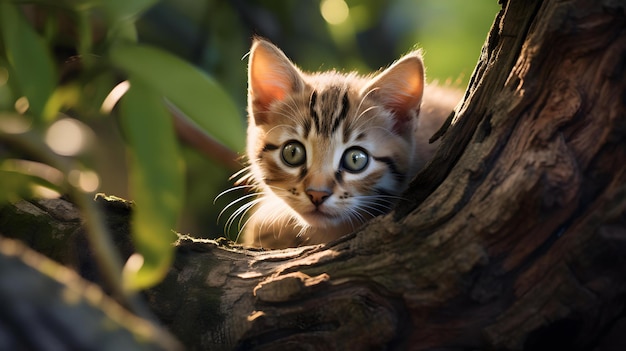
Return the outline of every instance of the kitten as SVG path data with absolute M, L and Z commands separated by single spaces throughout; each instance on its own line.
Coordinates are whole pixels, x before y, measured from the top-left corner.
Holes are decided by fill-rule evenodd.
M 310 74 L 302 72 L 276 46 L 262 39 L 254 39 L 249 58 L 249 67 L 247 153 L 249 163 L 248 172 L 237 182 L 251 184 L 258 192 L 258 197 L 236 211 L 235 216 L 253 210 L 243 226 L 242 244 L 267 248 L 281 248 L 328 242 L 357 229 L 372 217 L 389 212 L 412 178 L 428 161 L 437 145 L 427 143 L 430 136 L 438 129 L 460 98 L 459 93 L 425 86 L 423 65 L 420 51 L 410 52 L 381 73 L 366 77 L 351 73 L 326 72 Z

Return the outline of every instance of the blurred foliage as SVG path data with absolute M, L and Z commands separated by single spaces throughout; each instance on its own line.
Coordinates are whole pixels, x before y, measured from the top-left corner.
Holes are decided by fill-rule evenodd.
M 417 46 L 424 49 L 428 80 L 452 81 L 463 90 L 479 56 L 480 50 L 499 7 L 496 1 L 430 0 L 296 0 L 288 1 L 252 0 L 60 0 L 0 1 L 0 201 L 14 200 L 20 196 L 45 195 L 51 191 L 71 195 L 102 192 L 136 200 L 135 237 L 142 262 L 127 265 L 128 285 L 136 288 L 153 284 L 171 261 L 170 228 L 204 237 L 223 236 L 225 219 L 217 223 L 217 213 L 242 193 L 232 192 L 212 203 L 218 194 L 231 186 L 228 177 L 236 171 L 177 140 L 169 112 L 175 108 L 220 142 L 242 155 L 245 130 L 247 52 L 253 35 L 264 36 L 279 46 L 300 67 L 308 71 L 331 69 L 369 73 L 387 65 Z M 121 97 L 121 107 L 116 107 L 114 96 Z
M 169 109 L 179 111 L 228 147 L 238 149 L 242 148 L 244 136 L 242 119 L 231 99 L 214 80 L 187 62 L 163 50 L 138 43 L 134 22 L 139 14 L 153 5 L 154 1 L 123 1 L 88 0 L 67 2 L 43 1 L 27 5 L 6 1 L 0 3 L 0 34 L 2 51 L 0 69 L 2 75 L 0 117 L 0 182 L 4 191 L 0 200 L 9 201 L 25 196 L 43 196 L 56 193 L 69 196 L 81 207 L 89 229 L 88 238 L 112 287 L 119 295 L 155 284 L 166 274 L 173 257 L 173 235 L 184 200 L 184 167 Z M 95 206 L 85 201 L 85 195 L 98 190 L 102 178 L 108 175 L 90 168 L 95 161 L 87 152 L 89 144 L 106 145 L 110 140 L 102 139 L 96 129 L 88 125 L 90 121 L 118 116 L 127 151 L 129 195 L 136 204 L 133 216 L 133 240 L 137 253 L 127 262 L 124 273 Z M 103 161 L 115 164 L 124 163 L 124 154 Z M 114 107 L 120 98 L 122 103 L 119 110 Z

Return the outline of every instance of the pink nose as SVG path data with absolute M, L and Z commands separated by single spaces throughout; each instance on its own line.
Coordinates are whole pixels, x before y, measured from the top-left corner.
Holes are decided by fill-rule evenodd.
M 322 191 L 309 189 L 305 191 L 311 202 L 316 206 L 318 206 L 322 204 L 331 194 L 331 193 L 327 191 Z

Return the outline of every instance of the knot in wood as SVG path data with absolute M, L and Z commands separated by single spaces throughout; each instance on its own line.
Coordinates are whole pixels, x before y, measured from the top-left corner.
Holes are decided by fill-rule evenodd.
M 296 296 L 300 295 L 313 287 L 328 281 L 330 277 L 325 273 L 315 277 L 311 277 L 301 272 L 295 272 L 284 275 L 275 277 L 271 277 L 260 283 L 254 288 L 253 293 L 259 300 L 266 302 L 281 302 L 288 301 Z

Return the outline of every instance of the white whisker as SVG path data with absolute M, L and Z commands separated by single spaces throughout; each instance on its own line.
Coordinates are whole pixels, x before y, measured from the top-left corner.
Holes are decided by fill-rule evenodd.
M 371 212 L 367 210 L 369 209 L 376 210 L 370 206 L 365 206 L 362 204 L 358 204 L 360 205 L 356 206 L 356 209 L 362 212 L 363 212 L 372 218 L 377 217 Z
M 371 109 L 369 108 L 367 109 L 361 113 L 359 113 L 364 101 L 365 101 L 369 94 L 373 93 L 374 91 L 378 90 L 378 88 L 374 88 L 374 89 L 369 90 L 361 99 L 357 108 L 355 112 L 354 119 L 356 121 L 360 119 L 363 114 L 364 114 Z
M 243 230 L 245 225 L 251 219 L 252 215 L 251 216 L 247 216 L 248 212 L 255 206 L 259 203 L 263 201 L 263 200 L 264 199 L 261 198 L 254 200 L 247 204 L 245 210 L 241 213 L 240 218 L 237 225 L 238 231 L 237 239 L 238 237 L 239 239 L 240 234 Z M 243 225 L 242 227 L 242 219 L 247 218 Z
M 395 203 L 386 201 L 387 204 L 384 204 L 379 201 L 375 200 L 373 201 L 364 201 L 363 200 L 362 205 L 369 209 L 376 210 L 381 213 L 385 213 L 378 208 L 381 208 L 385 209 L 388 211 L 392 210 Z
M 288 125 L 284 124 L 280 124 L 273 127 L 267 132 L 268 135 L 272 133 L 275 129 L 279 128 L 283 128 L 291 130 L 294 134 L 296 131 L 295 127 Z M 288 115 L 284 115 L 285 117 L 289 117 Z
M 231 215 L 225 225 L 225 228 L 226 232 L 230 232 L 233 224 L 237 217 L 241 216 L 243 217 L 247 211 L 257 204 L 263 200 L 261 199 L 255 199 L 245 204 L 240 207 L 232 214 Z
M 383 202 L 394 204 L 398 201 L 403 200 L 407 200 L 405 197 L 393 195 L 381 194 L 378 194 L 374 195 L 360 195 L 355 197 L 356 199 L 369 201 L 370 200 L 381 201 L 385 201 Z
M 350 222 L 351 231 L 353 231 L 356 229 L 357 225 L 361 223 L 362 223 L 362 217 L 358 212 L 358 211 L 352 209 L 348 209 L 350 210 L 346 213 L 349 224 Z M 355 224 L 355 220 L 356 222 L 357 224 Z
M 356 121 L 359 121 L 365 114 L 372 110 L 380 108 L 380 106 L 372 106 L 366 109 L 353 119 Z M 367 120 L 362 124 L 366 124 L 373 119 L 377 117 L 377 115 L 373 115 Z
M 241 197 L 231 202 L 226 206 L 222 209 L 218 216 L 218 223 L 221 217 L 228 208 L 230 208 L 236 204 L 247 199 L 251 197 L 255 197 L 260 196 L 263 194 L 261 193 L 253 193 Z
M 251 165 L 247 165 L 249 166 L 244 167 L 229 177 L 229 180 L 231 180 L 250 170 L 252 166 Z
M 242 189 L 251 188 L 255 188 L 255 186 L 253 185 L 238 185 L 240 186 L 233 187 L 223 191 L 214 198 L 213 204 L 216 204 L 217 200 L 221 197 L 231 192 L 233 192 Z

